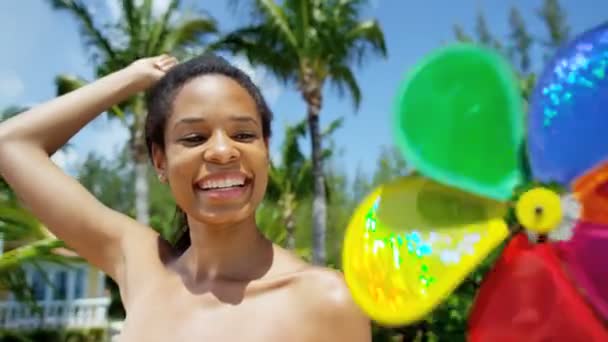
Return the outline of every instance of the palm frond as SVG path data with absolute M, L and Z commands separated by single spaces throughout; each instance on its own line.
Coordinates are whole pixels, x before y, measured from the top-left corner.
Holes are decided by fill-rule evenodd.
M 28 211 L 21 207 L 11 201 L 5 200 L 0 200 L 0 232 L 4 240 L 15 240 L 38 239 L 44 237 L 43 228 L 42 224 Z
M 156 20 L 153 24 L 150 33 L 146 50 L 148 51 L 148 55 L 157 55 L 163 53 L 167 53 L 171 51 L 162 51 L 160 43 L 164 41 L 167 35 L 170 31 L 170 20 L 175 11 L 179 6 L 180 0 L 171 0 L 168 6 L 166 11 L 161 15 L 160 20 Z
M 0 288 L 8 290 L 12 292 L 16 300 L 28 304 L 31 309 L 36 310 L 39 308 L 36 304 L 33 292 L 29 284 L 28 284 L 25 270 L 22 268 L 17 268 L 5 273 L 0 273 Z
M 200 44 L 206 36 L 217 32 L 217 23 L 211 18 L 204 17 L 182 22 L 177 26 L 169 29 L 167 36 L 163 41 L 162 51 L 169 52 L 174 50 L 178 47 L 188 46 L 194 44 Z
M 85 86 L 88 82 L 83 79 L 79 77 L 70 75 L 63 74 L 55 77 L 56 95 L 59 96 L 63 95 Z M 125 116 L 124 111 L 117 105 L 113 105 L 109 111 L 114 115 L 124 120 Z
M 139 14 L 135 5 L 134 0 L 121 0 L 121 6 L 122 10 L 125 17 L 123 20 L 125 20 L 127 24 L 127 31 L 130 37 L 135 37 L 139 36 L 140 25 Z
M 457 24 L 453 25 L 453 32 L 455 37 L 457 41 L 464 42 L 472 42 L 473 38 L 467 33 L 466 32 L 463 27 Z
M 153 4 L 154 0 L 142 0 L 144 1 L 140 1 L 142 6 L 138 9 L 141 11 L 141 19 L 146 22 L 142 22 L 144 28 L 148 28 L 147 25 L 153 16 Z
M 209 50 L 214 51 L 225 51 L 235 54 L 244 54 L 250 63 L 255 66 L 263 65 L 282 82 L 286 84 L 296 80 L 296 75 L 293 70 L 298 70 L 299 66 L 299 61 L 294 51 L 289 49 L 280 39 L 276 32 L 270 27 L 263 25 L 257 26 L 248 26 L 234 31 L 219 38 L 208 46 Z
M 55 238 L 48 238 L 8 251 L 0 256 L 0 274 L 3 274 L 21 266 L 27 263 L 35 261 L 39 262 L 44 261 L 65 264 L 67 260 L 66 257 L 55 254 L 53 251 L 58 248 L 66 246 L 62 241 Z
M 91 14 L 83 3 L 77 0 L 50 0 L 52 6 L 56 9 L 68 11 L 78 18 L 83 32 L 90 40 L 90 44 L 95 47 L 100 49 L 102 53 L 106 55 L 107 58 L 115 58 L 115 52 L 109 40 L 95 25 Z
M 269 174 L 268 181 L 265 198 L 271 201 L 277 202 L 280 199 L 281 195 L 284 191 L 285 185 L 284 186 L 285 180 L 285 174 L 281 168 L 277 168 L 272 162 L 269 169 Z
M 361 100 L 362 96 L 361 91 L 356 80 L 352 70 L 345 65 L 341 64 L 336 65 L 331 65 L 329 73 L 330 75 L 330 80 L 333 86 L 337 89 L 340 96 L 343 96 L 346 91 L 348 91 L 353 102 L 354 107 L 358 110 Z
M 344 117 L 339 117 L 341 118 L 336 119 L 331 122 L 330 123 L 327 128 L 325 128 L 321 134 L 324 139 L 329 137 L 330 136 L 337 130 L 343 126 L 344 122 Z
M 372 47 L 372 51 L 380 53 L 382 56 L 386 56 L 388 52 L 387 51 L 384 35 L 382 30 L 377 20 L 368 20 L 357 23 L 347 34 L 346 37 L 347 42 L 363 42 L 367 43 Z
M 82 87 L 88 83 L 88 82 L 78 76 L 74 76 L 65 74 L 62 74 L 55 77 L 56 96 L 60 96 L 71 92 Z
M 314 182 L 313 173 L 312 162 L 309 160 L 305 160 L 297 171 L 293 181 L 294 185 L 294 193 L 299 200 L 303 199 L 312 195 Z
M 299 44 L 305 55 L 310 47 L 311 30 L 315 30 L 310 26 L 313 3 L 309 0 L 286 0 L 284 6 L 290 10 L 291 17 L 293 17 L 293 31 L 294 31 L 296 40 Z
M 24 302 L 34 308 L 36 308 L 32 290 L 26 280 L 25 273 L 25 266 L 30 265 L 39 269 L 44 276 L 45 274 L 40 265 L 41 262 L 54 263 L 69 266 L 69 260 L 74 259 L 69 257 L 62 256 L 53 252 L 57 249 L 65 246 L 63 242 L 54 238 L 47 238 L 12 250 L 0 255 L 0 287 L 10 290 L 15 296 L 17 300 Z
M 286 171 L 288 179 L 289 178 L 293 177 L 302 164 L 305 158 L 300 149 L 299 144 L 299 139 L 305 136 L 307 128 L 307 124 L 306 120 L 303 120 L 292 126 L 288 126 L 285 131 L 285 138 L 282 145 L 281 152 L 282 166 Z
M 284 36 L 286 42 L 290 45 L 292 49 L 297 50 L 299 49 L 298 42 L 292 31 L 287 18 L 282 8 L 278 5 L 272 0 L 257 0 L 260 9 L 264 12 L 269 23 L 271 23 L 280 34 Z

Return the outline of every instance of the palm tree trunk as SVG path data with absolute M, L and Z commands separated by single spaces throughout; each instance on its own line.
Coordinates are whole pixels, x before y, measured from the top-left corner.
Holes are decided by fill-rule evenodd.
M 307 103 L 308 114 L 307 114 L 310 136 L 311 136 L 312 150 L 313 178 L 314 180 L 313 193 L 313 263 L 317 265 L 324 265 L 326 261 L 326 220 L 327 214 L 326 193 L 322 161 L 322 157 L 321 136 L 319 124 L 319 117 L 322 99 L 320 85 L 315 85 L 312 81 L 313 85 L 305 87 L 304 97 Z
M 134 106 L 134 122 L 132 132 L 132 149 L 135 171 L 135 184 L 134 188 L 135 194 L 135 213 L 137 221 L 145 225 L 149 225 L 150 220 L 149 215 L 149 199 L 148 168 L 148 162 L 147 149 L 145 141 L 145 116 L 143 99 L 138 97 Z

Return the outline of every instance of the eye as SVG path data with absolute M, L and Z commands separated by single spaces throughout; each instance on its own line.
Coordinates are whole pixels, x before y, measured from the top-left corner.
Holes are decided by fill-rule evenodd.
M 203 143 L 208 139 L 202 135 L 194 134 L 193 135 L 189 135 L 182 138 L 178 140 L 186 145 L 197 145 Z
M 238 141 L 241 141 L 246 142 L 254 140 L 256 138 L 256 134 L 252 133 L 244 132 L 240 132 L 240 133 L 235 134 L 233 138 Z

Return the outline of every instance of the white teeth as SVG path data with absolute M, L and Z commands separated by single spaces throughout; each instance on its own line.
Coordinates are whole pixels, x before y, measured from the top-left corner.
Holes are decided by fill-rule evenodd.
M 231 178 L 233 179 L 213 180 L 203 182 L 200 186 L 203 189 L 218 189 L 244 185 L 246 179 L 242 178 Z

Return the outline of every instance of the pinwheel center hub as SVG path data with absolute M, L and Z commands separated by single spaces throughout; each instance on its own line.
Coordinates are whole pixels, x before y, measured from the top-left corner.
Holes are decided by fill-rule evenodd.
M 557 228 L 562 220 L 563 214 L 559 195 L 553 191 L 542 187 L 538 187 L 527 191 L 517 201 L 515 209 L 517 218 L 521 225 L 527 230 L 540 234 L 546 234 Z

